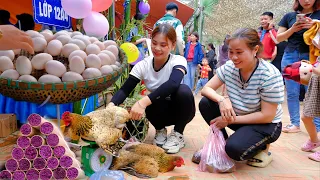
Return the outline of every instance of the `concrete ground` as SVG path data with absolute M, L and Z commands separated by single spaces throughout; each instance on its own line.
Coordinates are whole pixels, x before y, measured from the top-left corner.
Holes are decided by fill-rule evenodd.
M 208 128 L 199 111 L 197 110 L 195 118 L 187 126 L 184 132 L 186 146 L 177 154 L 184 158 L 186 165 L 180 168 L 176 168 L 171 172 L 160 174 L 156 180 L 175 179 L 184 179 L 176 177 L 187 177 L 194 180 L 219 179 L 249 179 L 278 180 L 283 179 L 306 180 L 320 180 L 320 163 L 308 159 L 308 152 L 304 152 L 300 150 L 300 146 L 309 138 L 301 121 L 301 126 L 302 132 L 290 134 L 282 133 L 279 139 L 275 143 L 271 144 L 270 150 L 273 156 L 273 161 L 267 168 L 259 168 L 251 167 L 243 163 L 237 163 L 236 166 L 237 170 L 233 173 L 220 174 L 216 174 L 205 172 L 201 172 L 197 171 L 197 165 L 191 162 L 191 158 L 194 152 L 202 146 L 208 134 Z M 282 120 L 284 125 L 289 124 L 290 120 L 289 119 L 286 102 L 283 104 L 284 114 Z M 147 142 L 152 142 L 154 136 L 155 130 L 151 125 L 150 127 Z M 197 107 L 202 96 L 199 95 L 195 97 Z M 126 180 L 134 180 L 139 178 L 126 175 Z M 320 151 L 320 148 L 316 149 Z

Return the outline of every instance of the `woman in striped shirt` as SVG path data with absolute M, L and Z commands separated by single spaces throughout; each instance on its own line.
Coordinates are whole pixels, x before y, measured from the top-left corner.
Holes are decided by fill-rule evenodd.
M 204 97 L 200 102 L 199 107 L 201 114 L 208 124 L 215 124 L 218 128 L 222 130 L 226 140 L 225 150 L 229 157 L 237 161 L 247 160 L 248 165 L 259 167 L 266 167 L 272 160 L 271 154 L 268 150 L 269 144 L 277 140 L 281 133 L 282 122 L 281 124 L 282 109 L 281 105 L 284 99 L 284 88 L 282 76 L 275 66 L 261 59 L 257 58 L 263 48 L 256 30 L 249 28 L 245 28 L 237 31 L 227 40 L 230 60 L 224 65 L 217 69 L 217 73 L 206 85 L 201 92 Z M 221 96 L 215 91 L 225 83 L 228 96 Z M 226 126 L 235 131 L 229 138 L 225 128 Z

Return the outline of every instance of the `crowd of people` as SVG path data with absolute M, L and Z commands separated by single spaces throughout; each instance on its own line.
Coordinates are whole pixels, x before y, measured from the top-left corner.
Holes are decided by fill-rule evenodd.
M 183 133 L 188 123 L 194 118 L 196 110 L 193 92 L 195 84 L 196 68 L 200 67 L 200 78 L 197 84 L 195 95 L 201 90 L 202 99 L 199 104 L 200 113 L 208 125 L 213 124 L 222 131 L 226 140 L 225 150 L 229 157 L 237 161 L 247 160 L 247 164 L 256 167 L 267 167 L 272 160 L 272 154 L 269 150 L 270 144 L 276 141 L 280 136 L 281 132 L 292 133 L 300 131 L 300 106 L 299 102 L 300 84 L 291 80 L 283 79 L 281 72 L 284 67 L 297 61 L 309 59 L 309 46 L 304 42 L 303 33 L 314 25 L 313 19 L 320 19 L 320 0 L 295 0 L 292 12 L 285 14 L 279 23 L 279 29 L 276 31 L 272 12 L 262 13 L 260 19 L 261 27 L 257 29 L 245 28 L 239 29 L 231 35 L 227 35 L 223 43 L 219 48 L 219 57 L 216 56 L 215 49 L 212 44 L 208 44 L 208 52 L 204 52 L 197 32 L 190 33 L 190 41 L 184 44 L 182 23 L 175 17 L 179 9 L 176 3 L 169 3 L 166 7 L 166 14 L 155 25 L 151 35 L 151 50 L 153 54 L 136 64 L 132 69 L 129 77 L 121 88 L 113 97 L 108 106 L 120 105 L 140 81 L 144 82 L 150 93 L 135 103 L 130 112 L 132 119 L 139 120 L 144 113 L 156 130 L 154 143 L 164 149 L 169 153 L 178 153 L 185 145 Z M 317 136 L 317 127 L 319 131 L 320 102 L 319 89 L 319 73 L 315 70 L 307 90 L 301 117 L 310 137 L 301 147 L 301 151 L 310 151 L 320 146 L 320 141 Z M 24 33 L 12 26 L 1 25 L 2 38 L 0 40 L 0 49 L 16 49 L 21 48 L 33 52 L 31 39 Z M 282 105 L 285 98 L 287 98 L 291 124 L 283 127 L 281 120 L 283 112 Z M 320 150 L 307 156 L 311 159 L 320 162 Z M 302 22 L 296 22 L 296 15 L 301 13 L 306 14 L 306 20 Z M 228 135 L 225 129 L 227 127 L 235 131 L 232 135 Z M 168 134 L 166 128 L 170 125 L 174 125 L 172 132 Z M 222 94 L 216 92 L 221 87 L 225 88 Z M 200 162 L 198 158 L 195 162 Z

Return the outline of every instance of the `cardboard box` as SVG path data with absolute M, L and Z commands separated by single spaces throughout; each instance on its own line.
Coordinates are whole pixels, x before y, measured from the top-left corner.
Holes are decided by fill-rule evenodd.
M 0 114 L 0 137 L 5 137 L 16 131 L 17 131 L 17 124 L 16 115 L 14 114 Z

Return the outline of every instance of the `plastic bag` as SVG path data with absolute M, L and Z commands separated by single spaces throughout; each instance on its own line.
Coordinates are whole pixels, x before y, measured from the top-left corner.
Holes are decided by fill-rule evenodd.
M 224 137 L 222 133 L 218 128 L 213 125 L 211 125 L 209 134 L 203 148 L 201 152 L 201 159 L 198 170 L 203 172 L 208 171 L 212 173 L 215 172 L 231 172 L 235 171 L 235 165 L 234 161 L 230 158 L 228 156 L 225 151 L 225 145 L 226 145 Z
M 125 180 L 123 173 L 120 171 L 118 171 L 105 169 L 104 170 L 97 172 L 92 175 L 91 174 L 90 180 Z

